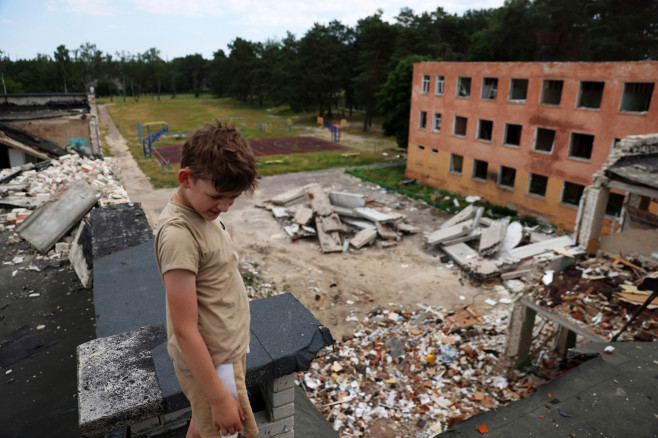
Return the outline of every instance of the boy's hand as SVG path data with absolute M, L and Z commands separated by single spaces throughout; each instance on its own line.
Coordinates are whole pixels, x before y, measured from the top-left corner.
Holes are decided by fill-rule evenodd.
M 211 403 L 211 409 L 213 424 L 222 435 L 232 435 L 242 430 L 245 419 L 244 413 L 238 401 L 231 396 L 228 395 L 216 403 Z

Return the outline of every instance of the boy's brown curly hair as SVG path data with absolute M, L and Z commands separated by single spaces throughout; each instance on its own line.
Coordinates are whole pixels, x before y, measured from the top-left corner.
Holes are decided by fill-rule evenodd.
M 218 192 L 253 192 L 257 185 L 257 164 L 250 145 L 242 135 L 235 129 L 231 127 L 226 127 L 217 119 L 215 125 L 207 123 L 201 128 L 195 131 L 184 143 L 181 154 L 181 169 L 188 167 L 195 178 L 207 180 L 213 183 Z

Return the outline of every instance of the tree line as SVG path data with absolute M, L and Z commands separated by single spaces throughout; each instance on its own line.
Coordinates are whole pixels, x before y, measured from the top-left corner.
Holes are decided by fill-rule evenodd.
M 10 60 L 0 51 L 0 70 L 4 93 L 82 92 L 93 86 L 97 95 L 139 100 L 144 94 L 159 99 L 162 94 L 193 93 L 197 96 L 204 91 L 259 105 L 267 104 L 288 105 L 295 111 L 312 110 L 328 118 L 356 110 L 364 112 L 364 131 L 368 128 L 376 115 L 392 115 L 409 107 L 412 62 L 420 60 L 468 61 L 613 61 L 658 59 L 658 2 L 651 0 L 506 0 L 502 8 L 469 10 L 461 15 L 447 13 L 443 8 L 417 14 L 411 8 L 402 8 L 392 23 L 382 20 L 382 10 L 358 21 L 353 28 L 335 20 L 327 24 L 315 24 L 300 39 L 289 32 L 282 39 L 253 42 L 237 37 L 228 46 L 228 53 L 218 49 L 209 60 L 196 53 L 164 61 L 157 47 L 138 54 L 126 52 L 104 53 L 90 42 L 72 50 L 60 45 L 52 55 L 39 54 L 32 60 Z M 395 121 L 389 116 L 385 128 L 389 135 L 396 132 Z

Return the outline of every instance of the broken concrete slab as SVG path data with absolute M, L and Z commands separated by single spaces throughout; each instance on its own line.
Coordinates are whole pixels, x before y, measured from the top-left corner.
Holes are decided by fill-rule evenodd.
M 398 232 L 396 232 L 391 224 L 387 223 L 376 222 L 375 225 L 376 225 L 378 234 L 384 239 L 389 240 L 395 240 L 399 238 Z
M 316 228 L 318 235 L 319 242 L 321 249 L 323 253 L 336 252 L 342 252 L 342 244 L 338 232 L 326 233 L 323 229 L 322 225 L 322 221 L 320 217 L 316 217 Z
M 378 234 L 376 230 L 372 229 L 362 229 L 362 230 L 355 235 L 355 236 L 350 239 L 350 243 L 354 248 L 359 249 L 366 245 L 370 244 L 376 240 Z
M 452 217 L 442 224 L 440 228 L 448 228 L 470 219 L 475 215 L 476 208 L 471 204 Z
M 271 207 L 270 209 L 272 212 L 275 218 L 287 218 L 290 216 L 289 215 L 285 208 L 281 207 Z
M 510 221 L 510 217 L 508 217 L 494 221 L 489 227 L 483 229 L 480 240 L 479 254 L 483 256 L 489 256 L 495 254 L 498 250 L 504 238 Z
M 294 217 L 293 221 L 297 224 L 304 226 L 309 224 L 313 218 L 313 210 L 304 206 L 300 206 L 297 210 Z
M 280 194 L 272 198 L 271 202 L 276 205 L 286 207 L 302 202 L 306 202 L 306 193 L 304 188 L 298 187 L 300 188 L 295 188 Z
M 322 226 L 323 231 L 327 233 L 340 232 L 344 231 L 343 225 L 339 217 L 336 213 L 334 213 L 329 215 L 319 218 L 321 220 Z
M 355 194 L 344 192 L 330 192 L 329 197 L 330 200 L 333 205 L 352 209 L 366 206 L 366 199 L 365 195 Z
M 413 225 L 403 222 L 395 222 L 393 226 L 399 231 L 405 233 L 410 234 L 414 234 L 419 233 L 420 229 Z
M 493 277 L 499 274 L 498 268 L 487 260 L 479 257 L 476 251 L 464 243 L 455 243 L 457 244 L 445 245 L 442 246 L 443 251 L 447 254 L 461 267 L 481 279 Z
M 392 217 L 372 208 L 367 207 L 354 208 L 355 213 L 364 218 L 373 222 L 382 222 L 384 223 L 393 221 L 393 217 Z
M 514 248 L 518 246 L 522 240 L 524 232 L 522 224 L 518 222 L 513 222 L 508 225 L 506 233 L 500 248 L 500 251 L 507 252 Z
M 93 263 L 93 254 L 92 235 L 91 228 L 85 220 L 82 220 L 74 237 L 69 255 L 69 260 L 82 284 L 86 288 L 90 288 L 92 283 Z
M 353 208 L 350 208 L 338 206 L 334 205 L 333 208 L 334 212 L 338 214 L 338 215 L 342 217 L 355 218 L 361 218 L 354 210 Z
M 571 236 L 566 235 L 532 244 L 526 245 L 512 249 L 507 253 L 512 257 L 522 259 L 529 258 L 547 251 L 551 251 L 556 248 L 565 247 L 571 247 L 573 242 Z
M 467 222 L 463 222 L 456 225 L 446 228 L 441 228 L 433 232 L 427 236 L 427 246 L 433 246 L 449 240 L 453 239 L 469 234 L 473 229 L 471 224 Z
M 347 224 L 355 227 L 361 229 L 365 229 L 376 230 L 376 226 L 373 222 L 365 220 L 363 220 L 348 218 L 343 217 L 342 221 Z
M 284 227 L 284 230 L 291 238 L 296 239 L 307 237 L 311 237 L 317 235 L 316 230 L 311 227 L 306 226 L 302 226 L 298 224 L 292 224 L 292 225 Z
M 306 194 L 310 200 L 311 207 L 315 213 L 321 216 L 331 215 L 334 211 L 332 206 L 328 198 L 320 185 L 316 183 L 312 183 L 305 186 L 304 187 Z
M 93 249 L 93 257 L 98 258 L 126 248 L 140 244 L 150 239 L 153 235 L 151 228 L 140 203 L 121 203 L 91 209 L 90 220 Z
M 17 229 L 18 234 L 43 253 L 48 250 L 63 236 L 82 219 L 98 200 L 99 192 L 84 181 L 79 180 L 72 184 L 60 199 L 46 204 L 32 213 Z

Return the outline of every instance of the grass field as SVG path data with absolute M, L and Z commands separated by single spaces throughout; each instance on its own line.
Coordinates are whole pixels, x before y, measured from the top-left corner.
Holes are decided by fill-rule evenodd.
M 214 98 L 207 94 L 195 99 L 193 95 L 177 95 L 175 99 L 162 95 L 160 102 L 148 96 L 142 97 L 138 103 L 128 97 L 125 102 L 115 97 L 112 103 L 107 99 L 98 99 L 98 103 L 104 103 L 137 162 L 156 188 L 176 186 L 178 165 L 172 165 L 171 169 L 163 168 L 157 160 L 151 157 L 145 157 L 138 137 L 137 122 L 142 123 L 142 136 L 146 133 L 145 123 L 166 122 L 170 133 L 187 132 L 201 127 L 204 123 L 216 119 L 227 120 L 240 130 L 247 139 L 298 136 L 316 136 L 329 139 L 327 128 L 320 128 L 316 123 L 316 115 L 311 113 L 299 114 L 292 113 L 287 107 L 260 107 L 244 104 L 228 98 Z M 395 153 L 382 154 L 387 151 L 395 152 L 396 146 L 393 139 L 376 132 L 362 134 L 362 119 L 358 115 L 348 120 L 349 124 L 341 141 L 342 145 L 352 148 L 358 155 L 345 154 L 345 150 L 300 154 L 274 155 L 259 158 L 259 175 L 263 176 L 335 167 L 363 165 L 394 160 Z M 184 142 L 184 137 L 161 139 L 155 145 L 178 144 Z M 159 125 L 152 128 L 159 129 Z

